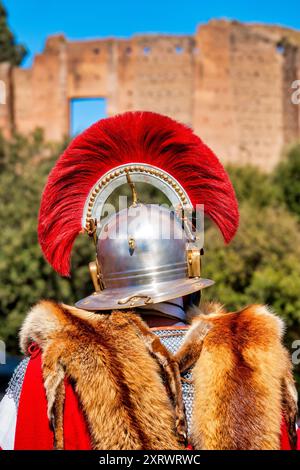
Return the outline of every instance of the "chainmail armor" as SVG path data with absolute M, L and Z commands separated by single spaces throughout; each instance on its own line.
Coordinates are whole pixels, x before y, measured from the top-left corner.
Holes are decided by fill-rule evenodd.
M 159 337 L 162 344 L 173 354 L 177 352 L 183 342 L 184 338 L 186 334 L 187 330 L 182 330 L 179 329 L 175 330 L 157 330 L 153 332 Z M 193 383 L 182 382 L 183 399 L 185 407 L 185 411 L 188 427 L 188 433 L 190 436 L 194 396 L 194 388 Z M 183 374 L 183 378 L 191 381 L 192 377 L 191 370 L 190 370 Z
M 15 403 L 17 408 L 18 408 L 21 391 L 26 371 L 28 363 L 30 359 L 29 357 L 23 359 L 16 368 L 11 378 L 6 391 L 7 396 L 13 399 Z

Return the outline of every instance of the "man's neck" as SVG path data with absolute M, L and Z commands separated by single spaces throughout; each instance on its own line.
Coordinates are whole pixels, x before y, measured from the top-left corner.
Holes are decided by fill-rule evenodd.
M 158 315 L 145 315 L 141 314 L 142 319 L 145 321 L 150 328 L 158 327 L 162 327 L 160 328 L 175 326 L 180 320 L 172 318 L 162 316 Z

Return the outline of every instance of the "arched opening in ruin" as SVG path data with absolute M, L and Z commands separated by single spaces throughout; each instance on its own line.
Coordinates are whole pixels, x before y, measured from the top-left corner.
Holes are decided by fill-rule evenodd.
M 107 116 L 107 101 L 105 98 L 95 97 L 90 97 L 88 98 L 74 98 L 70 100 L 69 132 L 72 137 L 78 134 L 95 122 Z

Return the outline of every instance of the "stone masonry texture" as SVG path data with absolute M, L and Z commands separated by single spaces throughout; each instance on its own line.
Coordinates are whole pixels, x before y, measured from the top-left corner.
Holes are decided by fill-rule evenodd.
M 0 84 L 5 87 L 5 103 L 0 102 L 0 129 L 8 138 L 14 130 L 26 135 L 38 127 L 43 128 L 47 139 L 58 141 L 70 132 L 70 103 L 72 99 L 98 97 L 107 98 L 107 116 L 130 110 L 150 110 L 168 115 L 190 126 L 217 154 L 223 163 L 253 164 L 268 172 L 278 163 L 284 148 L 300 138 L 300 106 L 292 102 L 293 82 L 300 79 L 300 31 L 280 27 L 223 20 L 213 20 L 199 27 L 194 35 L 177 36 L 157 34 L 136 35 L 128 39 L 101 39 L 78 41 L 69 41 L 62 35 L 51 36 L 47 39 L 44 51 L 35 57 L 32 67 L 28 69 L 17 67 L 13 68 L 5 63 L 0 64 Z

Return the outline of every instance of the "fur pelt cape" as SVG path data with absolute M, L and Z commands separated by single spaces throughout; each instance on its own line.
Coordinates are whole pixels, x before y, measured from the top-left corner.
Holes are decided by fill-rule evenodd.
M 264 306 L 253 305 L 237 312 L 226 312 L 219 304 L 209 304 L 204 310 L 194 309 L 192 321 L 180 350 L 174 355 L 168 352 L 157 337 L 141 319 L 138 314 L 131 311 L 115 311 L 109 314 L 97 314 L 49 301 L 42 301 L 29 312 L 20 333 L 21 348 L 25 353 L 32 342 L 37 343 L 42 351 L 42 371 L 48 406 L 48 416 L 53 426 L 56 449 L 64 449 L 63 413 L 65 394 L 64 382 L 67 378 L 73 386 L 87 423 L 93 449 L 183 449 L 186 444 L 186 425 L 181 386 L 181 374 L 191 368 L 194 386 L 194 405 L 189 443 L 197 450 L 207 449 L 280 449 L 280 421 L 284 415 L 289 432 L 291 445 L 296 445 L 295 424 L 297 409 L 297 396 L 291 370 L 291 363 L 287 352 L 282 344 L 283 322 Z

